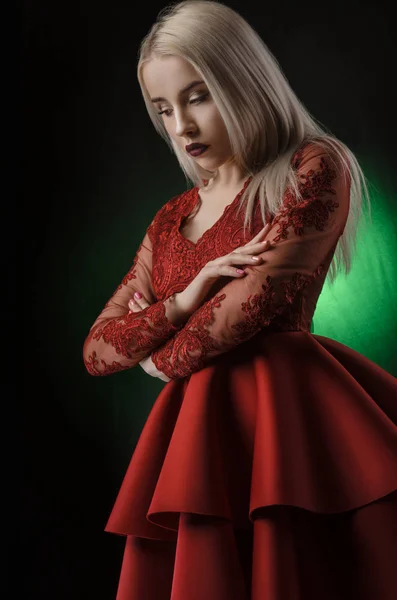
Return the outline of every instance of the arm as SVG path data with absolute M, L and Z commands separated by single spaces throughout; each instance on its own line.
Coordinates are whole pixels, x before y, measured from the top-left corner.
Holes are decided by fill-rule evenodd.
M 271 227 L 265 239 L 276 243 L 270 251 L 261 255 L 264 260 L 259 266 L 246 267 L 247 274 L 241 279 L 235 279 L 228 283 L 212 298 L 203 304 L 189 319 L 183 329 L 151 354 L 152 359 L 158 370 L 172 379 L 187 376 L 201 369 L 215 356 L 227 352 L 269 326 L 286 311 L 299 316 L 301 295 L 305 287 L 325 272 L 325 266 L 330 259 L 344 227 L 348 215 L 350 186 L 349 179 L 336 172 L 333 163 L 321 148 L 312 144 L 305 149 L 298 167 L 298 185 L 304 199 L 298 203 L 290 189 L 286 191 L 283 203 L 273 220 Z
M 92 326 L 84 343 L 83 356 L 85 367 L 90 374 L 96 376 L 107 375 L 133 367 L 182 327 L 188 316 L 184 317 L 177 308 L 177 294 L 170 295 L 166 300 L 157 302 L 151 282 L 152 262 L 152 245 L 149 233 L 153 222 L 148 228 L 144 238 L 137 252 L 132 266 Z M 128 302 L 139 289 L 152 304 L 138 313 L 129 312 Z

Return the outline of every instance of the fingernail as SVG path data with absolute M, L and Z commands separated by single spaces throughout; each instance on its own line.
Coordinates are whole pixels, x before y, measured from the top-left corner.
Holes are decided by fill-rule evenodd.
M 138 292 L 135 292 L 134 296 L 139 299 L 142 297 L 142 294 Z

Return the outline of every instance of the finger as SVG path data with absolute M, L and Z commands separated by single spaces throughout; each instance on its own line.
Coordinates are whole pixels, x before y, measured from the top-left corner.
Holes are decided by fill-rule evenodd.
M 130 299 L 128 303 L 129 307 L 136 312 L 137 311 L 142 310 L 142 307 L 140 303 L 140 302 L 141 301 L 134 298 L 132 299 Z
M 143 295 L 141 298 L 137 298 L 134 294 L 134 302 L 136 302 L 141 309 L 148 307 L 150 304 Z
M 245 255 L 248 254 L 260 252 L 263 252 L 270 249 L 274 247 L 275 243 L 269 240 L 264 240 L 251 245 L 247 246 L 249 247 L 244 246 L 234 252 L 237 252 Z
M 137 297 L 137 293 L 136 291 L 132 300 L 142 309 L 147 307 L 151 305 L 150 304 L 142 294 L 140 294 L 140 297 Z
M 267 223 L 258 233 L 255 237 L 250 240 L 247 245 L 251 245 L 254 244 L 263 238 L 263 236 L 267 234 L 269 231 L 271 227 L 271 223 Z
M 236 257 L 240 257 L 248 260 L 251 256 L 258 254 L 263 253 L 273 248 L 275 244 L 269 240 L 264 240 L 254 244 L 250 244 L 236 249 L 230 254 L 225 256 L 227 261 L 230 257 L 234 261 Z
M 128 303 L 129 310 L 133 312 L 137 312 L 141 310 L 141 308 L 134 300 L 130 299 Z

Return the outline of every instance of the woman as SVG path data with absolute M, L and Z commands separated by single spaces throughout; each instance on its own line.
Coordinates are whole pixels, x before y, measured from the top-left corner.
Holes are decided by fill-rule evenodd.
M 348 274 L 363 200 L 370 204 L 364 174 L 350 148 L 318 125 L 292 91 L 272 53 L 245 20 L 233 10 L 218 2 L 189 0 L 165 8 L 141 45 L 137 76 L 151 121 L 179 159 L 179 165 L 195 186 L 166 202 L 150 222 L 131 268 L 91 328 L 84 345 L 84 360 L 89 374 L 102 376 L 141 365 L 148 374 L 168 382 L 157 398 L 141 435 L 105 530 L 128 536 L 116 600 L 391 600 L 397 597 L 397 381 L 393 376 L 357 352 L 336 341 L 310 333 L 313 312 L 327 276 L 332 284 L 340 262 Z

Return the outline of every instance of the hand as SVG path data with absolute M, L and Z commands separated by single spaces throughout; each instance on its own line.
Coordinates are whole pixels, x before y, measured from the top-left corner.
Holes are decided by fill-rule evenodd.
M 266 251 L 272 247 L 272 244 L 267 241 L 263 241 L 263 237 L 269 232 L 271 225 L 267 224 L 250 242 L 226 255 L 209 262 L 204 266 L 196 277 L 182 292 L 178 293 L 178 301 L 179 309 L 185 314 L 193 314 L 202 304 L 214 283 L 218 281 L 221 276 L 238 277 L 243 277 L 245 273 L 244 269 L 240 274 L 233 265 L 240 265 L 238 266 L 261 264 L 263 259 L 259 255 L 258 260 L 254 260 L 252 256 Z M 139 363 L 149 375 L 158 377 L 164 381 L 171 381 L 166 375 L 158 371 L 149 356 Z M 129 301 L 128 306 L 132 312 L 136 312 L 151 305 L 143 296 L 140 298 L 134 298 Z
M 172 381 L 165 374 L 158 370 L 154 363 L 150 355 L 141 360 L 139 364 L 144 369 L 146 373 L 152 376 L 160 379 L 166 382 Z M 151 305 L 143 296 L 139 299 L 135 297 L 128 302 L 130 312 L 138 312 Z
M 158 370 L 153 361 L 151 357 L 151 355 L 150 355 L 146 357 L 139 363 L 146 373 L 152 376 L 160 379 L 166 382 L 168 382 L 172 380 L 165 375 L 165 374 Z
M 193 314 L 202 304 L 207 298 L 208 293 L 213 285 L 222 276 L 226 276 L 238 278 L 243 278 L 246 273 L 243 269 L 240 274 L 233 265 L 237 265 L 241 267 L 248 265 L 258 265 L 262 263 L 263 259 L 260 255 L 256 261 L 253 256 L 264 252 L 268 250 L 274 245 L 268 241 L 264 241 L 263 238 L 270 230 L 271 224 L 268 223 L 252 240 L 245 245 L 234 250 L 230 253 L 210 261 L 206 264 L 192 281 L 183 291 L 178 294 L 178 302 L 181 309 L 188 314 Z

